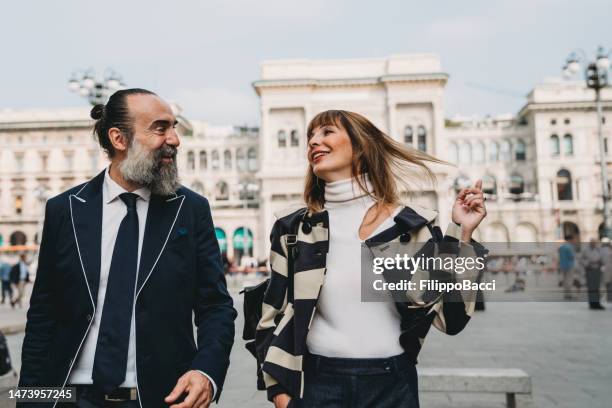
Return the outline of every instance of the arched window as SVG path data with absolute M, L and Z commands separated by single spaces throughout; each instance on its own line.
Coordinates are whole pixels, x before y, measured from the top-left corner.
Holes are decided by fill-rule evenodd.
M 207 155 L 206 151 L 200 151 L 199 154 L 199 165 L 201 170 L 206 170 L 207 168 Z
M 490 195 L 496 195 L 497 193 L 497 189 L 496 180 L 494 176 L 487 174 L 483 176 L 482 183 L 482 189 L 483 193 Z
M 406 126 L 404 130 L 404 142 L 407 146 L 412 147 L 413 145 L 413 130 L 412 126 Z
M 232 161 L 231 154 L 230 150 L 225 150 L 224 153 L 224 169 L 227 170 L 231 170 L 232 168 Z
M 295 129 L 291 131 L 290 136 L 291 145 L 292 147 L 296 147 L 299 146 L 299 136 L 297 130 L 296 131 Z
M 219 246 L 221 252 L 224 253 L 227 251 L 227 238 L 226 234 L 224 230 L 218 227 L 215 227 L 215 233 Z
M 211 156 L 211 166 L 213 170 L 218 170 L 220 166 L 220 162 L 219 153 L 216 149 L 212 151 Z
M 459 155 L 457 143 L 451 142 L 449 146 L 449 159 L 451 163 L 458 164 L 459 162 Z
M 239 171 L 243 172 L 247 170 L 246 165 L 246 161 L 245 152 L 243 148 L 238 148 L 236 152 L 236 161 L 237 167 Z
M 462 188 L 470 187 L 471 186 L 471 182 L 469 178 L 467 176 L 463 175 L 459 175 L 455 180 L 453 186 L 454 189 L 457 194 Z
M 197 181 L 196 181 L 192 183 L 191 189 L 197 193 L 201 195 L 204 195 L 204 186 L 201 182 Z
M 187 156 L 187 167 L 188 171 L 193 172 L 195 169 L 195 155 L 193 151 L 188 151 Z
M 27 241 L 27 239 L 26 234 L 21 231 L 15 231 L 10 235 L 9 240 L 10 245 L 14 246 L 17 245 L 25 245 Z
M 461 144 L 459 152 L 459 162 L 465 164 L 471 164 L 472 162 L 472 148 L 470 143 L 466 141 Z
M 485 161 L 485 148 L 483 143 L 479 141 L 475 144 L 473 152 L 473 158 L 475 163 L 484 163 Z
M 520 139 L 518 139 L 515 148 L 515 160 L 519 161 L 523 161 L 526 160 L 526 146 L 524 141 Z
M 500 152 L 500 156 L 502 161 L 505 162 L 510 162 L 511 158 L 511 146 L 509 141 L 504 139 L 501 143 Z
M 234 232 L 233 236 L 233 240 L 234 256 L 240 263 L 240 259 L 244 256 L 251 256 L 253 248 L 253 233 L 249 228 L 241 227 Z
M 418 150 L 425 151 L 427 150 L 427 143 L 426 139 L 427 135 L 427 132 L 424 126 L 420 125 L 417 129 L 417 138 Z
M 510 176 L 509 181 L 509 189 L 508 189 L 511 194 L 522 194 L 524 191 L 524 180 L 522 176 L 518 174 L 514 174 Z
M 566 169 L 562 169 L 557 172 L 556 177 L 556 181 L 558 197 L 558 201 L 569 201 L 573 200 L 572 187 L 571 173 Z
M 556 134 L 552 134 L 550 138 L 550 145 L 551 155 L 554 156 L 558 156 L 560 152 L 560 149 L 559 138 Z
M 249 148 L 248 153 L 248 170 L 251 171 L 257 171 L 258 166 L 257 157 L 257 152 L 255 148 Z
M 278 146 L 281 147 L 286 147 L 287 143 L 287 139 L 286 132 L 283 130 L 279 130 L 277 135 L 278 139 Z
M 215 200 L 220 201 L 229 200 L 229 192 L 228 185 L 227 183 L 223 181 L 219 181 L 216 185 L 215 196 Z
M 563 138 L 563 151 L 564 155 L 573 155 L 573 138 L 571 134 L 565 134 Z
M 498 142 L 492 142 L 489 146 L 489 161 L 493 163 L 497 162 L 499 157 L 499 147 L 497 143 Z

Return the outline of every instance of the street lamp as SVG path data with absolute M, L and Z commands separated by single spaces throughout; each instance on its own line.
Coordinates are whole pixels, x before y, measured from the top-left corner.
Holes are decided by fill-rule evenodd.
M 104 73 L 104 77 L 97 77 L 93 69 L 89 69 L 82 71 L 75 71 L 68 82 L 68 88 L 71 92 L 75 92 L 84 97 L 93 105 L 105 103 L 112 93 L 125 87 L 120 75 L 114 70 L 107 68 Z
M 245 180 L 239 183 L 240 189 L 240 196 L 243 200 L 243 207 L 245 210 L 248 209 L 249 200 L 253 200 L 259 190 L 259 185 L 252 181 Z M 245 256 L 247 252 L 247 247 L 249 238 L 247 233 L 249 230 L 247 226 L 243 226 L 243 234 L 242 238 L 243 242 L 243 256 Z
M 600 156 L 600 167 L 602 183 L 603 213 L 603 226 L 602 237 L 612 238 L 612 219 L 609 213 L 609 201 L 610 195 L 608 183 L 607 162 L 605 156 L 604 140 L 602 130 L 602 113 L 601 90 L 608 85 L 608 71 L 610 68 L 610 63 L 609 58 L 611 51 L 606 51 L 603 47 L 599 47 L 597 53 L 595 61 L 589 61 L 584 51 L 580 50 L 574 51 L 569 55 L 563 68 L 564 77 L 570 78 L 578 73 L 583 66 L 587 87 L 594 90 L 596 95 L 597 129 L 599 142 Z

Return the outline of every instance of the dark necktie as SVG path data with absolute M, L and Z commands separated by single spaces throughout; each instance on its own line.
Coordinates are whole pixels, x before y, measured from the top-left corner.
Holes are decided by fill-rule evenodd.
M 121 222 L 113 251 L 99 330 L 98 339 L 94 360 L 92 378 L 95 385 L 106 393 L 110 393 L 125 381 L 129 341 L 135 285 L 137 274 L 138 244 L 139 227 L 136 206 L 137 195 L 132 193 L 124 193 L 119 196 L 127 207 L 127 213 Z

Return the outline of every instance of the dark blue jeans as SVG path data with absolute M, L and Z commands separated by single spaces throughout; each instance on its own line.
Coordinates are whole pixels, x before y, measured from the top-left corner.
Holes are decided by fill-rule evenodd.
M 310 354 L 305 356 L 304 367 L 305 382 L 303 399 L 294 401 L 291 407 L 315 408 L 362 408 L 370 407 L 383 408 L 419 408 L 417 372 L 415 366 L 405 354 L 388 358 L 364 359 L 342 358 L 332 358 Z

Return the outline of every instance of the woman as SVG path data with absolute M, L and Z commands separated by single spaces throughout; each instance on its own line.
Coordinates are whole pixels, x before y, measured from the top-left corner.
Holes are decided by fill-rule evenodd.
M 435 179 L 425 162 L 443 162 L 422 152 L 406 148 L 386 135 L 361 115 L 341 110 L 321 112 L 308 124 L 308 167 L 304 193 L 305 209 L 279 215 L 271 234 L 271 280 L 266 293 L 256 338 L 257 352 L 269 398 L 277 408 L 294 407 L 418 407 L 416 359 L 425 335 L 432 324 L 451 335 L 459 332 L 466 324 L 474 308 L 474 298 L 461 293 L 450 293 L 430 302 L 408 297 L 402 302 L 361 302 L 361 243 L 370 243 L 373 253 L 382 248 L 375 243 L 402 242 L 427 242 L 440 230 L 433 227 L 437 212 L 423 208 L 401 205 L 396 180 L 414 175 L 414 167 L 420 168 L 429 178 Z M 480 179 L 474 187 L 462 189 L 458 194 L 452 209 L 452 221 L 442 240 L 450 244 L 456 256 L 475 256 L 486 251 L 470 237 L 486 214 Z

